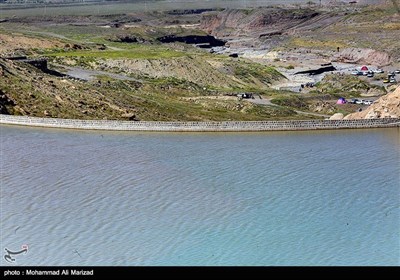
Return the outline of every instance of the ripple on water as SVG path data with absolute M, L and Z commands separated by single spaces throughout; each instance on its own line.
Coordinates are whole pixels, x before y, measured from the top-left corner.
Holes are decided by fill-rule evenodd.
M 400 265 L 400 247 L 398 233 L 400 226 L 400 205 L 398 129 L 296 133 L 212 134 L 110 133 L 83 132 L 1 127 L 1 214 L 2 246 L 19 247 L 28 242 L 30 252 L 19 263 L 23 265 L 364 265 Z

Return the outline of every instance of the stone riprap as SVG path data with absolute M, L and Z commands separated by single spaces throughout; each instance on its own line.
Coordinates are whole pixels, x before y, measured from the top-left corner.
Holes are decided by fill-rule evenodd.
M 30 126 L 60 128 L 95 130 L 135 131 L 143 131 L 200 132 L 259 131 L 280 131 L 303 130 L 343 129 L 373 128 L 394 127 L 400 127 L 400 118 L 370 119 L 348 120 L 314 120 L 272 121 L 248 121 L 194 122 L 175 122 L 153 121 L 124 121 L 102 120 L 87 120 L 46 118 L 6 115 L 0 114 L 0 124 L 4 124 Z

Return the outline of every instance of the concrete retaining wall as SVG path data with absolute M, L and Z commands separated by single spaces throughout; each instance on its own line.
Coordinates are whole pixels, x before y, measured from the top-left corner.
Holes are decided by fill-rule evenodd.
M 294 121 L 235 121 L 213 122 L 173 122 L 151 121 L 122 121 L 100 120 L 85 120 L 45 118 L 5 115 L 0 114 L 0 124 L 61 128 L 78 129 L 101 130 L 134 131 L 174 131 L 203 132 L 207 131 L 214 132 L 243 131 L 277 131 L 300 130 L 344 129 L 372 128 L 393 127 L 400 127 L 400 119 L 396 118 L 357 120 L 316 120 Z

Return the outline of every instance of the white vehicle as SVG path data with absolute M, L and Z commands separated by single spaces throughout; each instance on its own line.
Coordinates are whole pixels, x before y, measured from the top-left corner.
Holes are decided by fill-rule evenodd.
M 380 69 L 376 69 L 375 71 L 374 69 L 374 73 L 384 73 L 384 70 Z
M 364 100 L 357 100 L 356 99 L 355 104 L 364 104 Z
M 395 70 L 395 72 L 396 74 L 400 74 L 400 70 Z
M 363 104 L 368 105 L 370 105 L 374 102 L 370 100 L 367 100 L 363 102 L 365 103 Z

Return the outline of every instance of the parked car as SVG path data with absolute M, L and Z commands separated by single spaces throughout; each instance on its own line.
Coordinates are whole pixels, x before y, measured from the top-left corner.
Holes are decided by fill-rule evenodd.
M 369 100 L 365 100 L 364 103 L 366 105 L 370 105 L 374 102 L 370 100 Z
M 369 73 L 368 72 L 367 77 L 371 78 L 374 77 L 374 73 Z
M 237 94 L 237 97 L 245 99 L 254 99 L 254 97 L 252 93 L 239 93 L 241 94 Z
M 357 103 L 358 99 L 351 99 L 350 103 L 353 104 L 357 104 L 356 101 Z
M 384 70 L 382 69 L 377 69 L 373 71 L 375 72 L 373 73 L 379 73 L 377 74 L 381 73 L 384 73 Z
M 357 76 L 363 75 L 363 72 L 359 71 L 354 71 L 350 74 Z
M 356 100 L 355 104 L 364 104 L 364 100 Z
M 400 70 L 396 70 L 394 71 L 396 74 L 400 74 Z

